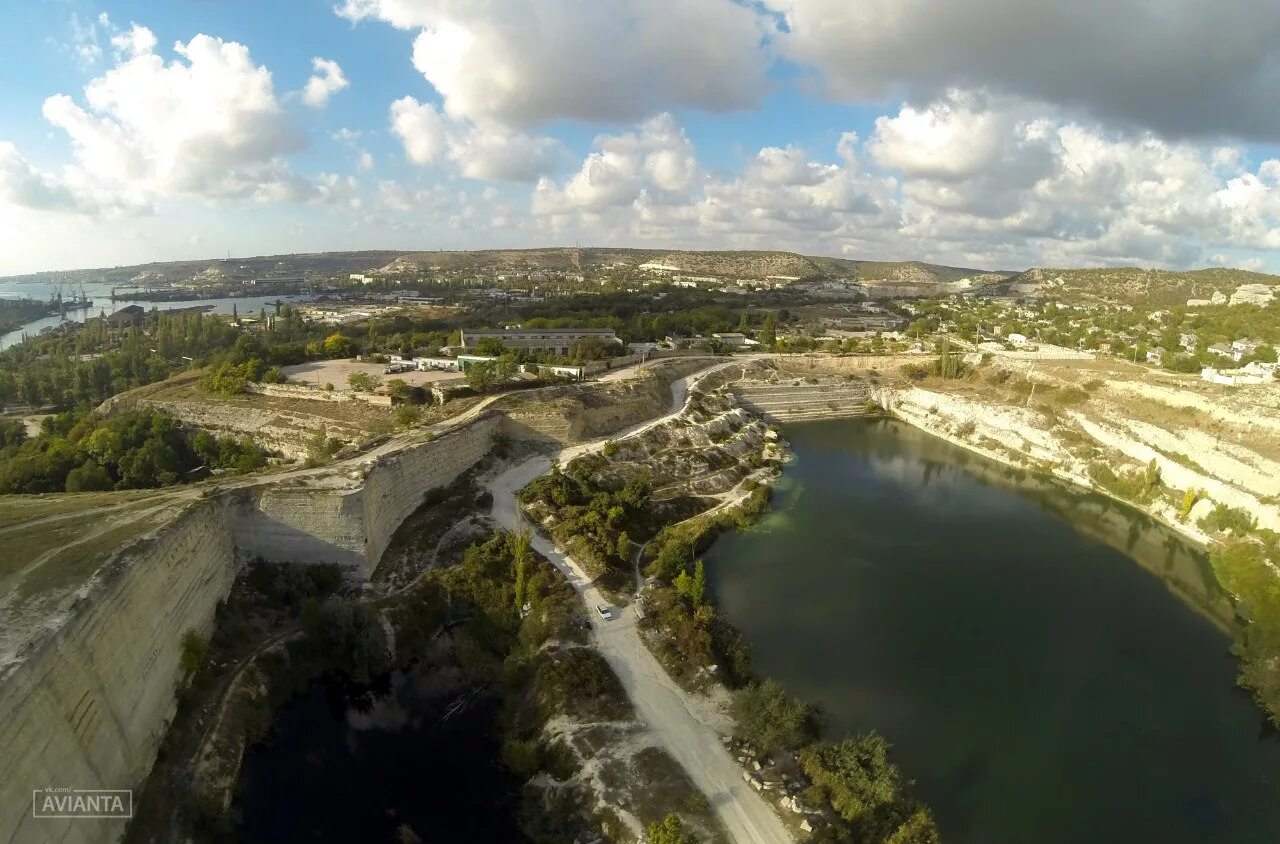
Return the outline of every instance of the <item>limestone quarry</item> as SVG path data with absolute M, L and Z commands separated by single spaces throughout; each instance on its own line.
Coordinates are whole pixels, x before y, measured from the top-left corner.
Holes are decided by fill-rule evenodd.
M 182 634 L 210 630 L 216 608 L 247 559 L 336 563 L 362 581 L 376 568 L 397 529 L 431 490 L 446 487 L 491 452 L 495 440 L 520 441 L 535 449 L 601 438 L 663 413 L 670 403 L 670 379 L 705 367 L 708 361 L 678 360 L 634 379 L 591 387 L 558 387 L 509 395 L 479 404 L 449 422 L 411 431 L 332 465 L 148 494 L 64 499 L 62 506 L 0 521 L 0 542 L 42 541 L 36 559 L 0 567 L 6 625 L 0 643 L 0 744 L 9 768 L 0 789 L 4 805 L 21 805 L 32 783 L 138 784 L 146 777 L 174 710 Z M 1219 503 L 1255 514 L 1260 527 L 1280 531 L 1280 398 L 1268 387 L 1229 389 L 1121 363 L 968 358 L 970 376 L 959 380 L 908 374 L 928 356 L 832 357 L 814 355 L 736 362 L 710 377 L 682 422 L 659 425 L 617 443 L 597 470 L 622 479 L 644 468 L 651 473 L 656 501 L 698 500 L 700 509 L 726 504 L 754 471 L 770 435 L 765 423 L 848 417 L 883 410 L 915 426 L 1011 465 L 1103 492 L 1096 475 L 1099 463 L 1121 473 L 1155 465 L 1168 492 L 1138 506 L 1202 543 L 1209 539 L 1196 523 L 1205 510 Z M 38 840 L 52 831 L 64 841 L 114 842 L 123 830 L 122 822 L 31 829 L 28 816 L 0 817 L 0 843 Z M 1194 510 L 1181 513 L 1178 500 L 1185 489 L 1198 492 Z
M 338 463 L 143 494 L 58 496 L 47 510 L 17 500 L 14 513 L 0 522 L 0 541 L 24 548 L 0 570 L 6 623 L 0 641 L 0 745 L 11 768 L 0 789 L 4 805 L 22 805 L 33 783 L 74 782 L 80 787 L 138 785 L 146 775 L 174 710 L 182 636 L 187 630 L 209 633 L 216 605 L 227 595 L 238 570 L 248 558 L 338 564 L 358 580 L 368 579 L 398 527 L 431 490 L 445 487 L 489 452 L 496 437 L 558 442 L 606 434 L 661 413 L 669 403 L 669 378 L 703 365 L 689 359 L 640 370 L 634 379 L 602 385 L 532 391 L 480 403 L 500 405 L 502 410 L 477 406 L 443 424 L 414 429 Z M 41 840 L 52 832 L 68 841 L 114 841 L 124 829 L 121 821 L 107 821 L 91 826 L 45 821 L 37 832 L 30 816 L 0 817 L 0 842 Z

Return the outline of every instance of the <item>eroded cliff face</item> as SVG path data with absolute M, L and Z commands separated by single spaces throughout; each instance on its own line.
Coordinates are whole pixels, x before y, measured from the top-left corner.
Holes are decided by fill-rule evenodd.
M 494 412 L 480 417 L 470 424 L 443 435 L 423 445 L 380 460 L 366 474 L 361 495 L 361 506 L 366 574 L 375 568 L 396 530 L 407 517 L 422 505 L 425 494 L 431 490 L 446 487 L 488 454 L 503 418 Z
M 871 390 L 880 404 L 899 418 L 933 434 L 1006 463 L 1047 472 L 1063 480 L 1102 492 L 1089 473 L 1091 464 L 1101 461 L 1116 470 L 1135 469 L 1155 462 L 1165 487 L 1178 491 L 1197 490 L 1202 494 L 1196 511 L 1181 518 L 1174 503 L 1161 497 L 1146 505 L 1134 504 L 1199 543 L 1206 544 L 1212 539 L 1197 527 L 1198 516 L 1215 503 L 1249 511 L 1263 528 L 1280 529 L 1280 510 L 1266 498 L 1273 476 L 1226 454 L 1197 453 L 1201 462 L 1175 460 L 1168 430 L 1112 415 L 1065 410 L 1060 420 L 1048 420 L 1038 411 L 995 404 L 921 388 L 898 389 L 881 386 Z M 1090 451 L 1096 452 L 1090 459 L 1081 455 Z
M 30 807 L 34 787 L 131 788 L 145 779 L 175 706 L 175 684 L 180 674 L 181 635 L 188 629 L 210 632 L 217 602 L 229 592 L 236 569 L 236 553 L 226 504 L 208 501 L 193 506 L 168 527 L 134 545 L 88 585 L 69 619 L 5 677 L 0 692 L 0 755 L 6 768 L 0 782 L 0 842 L 108 842 L 123 833 L 124 820 L 35 820 Z
M 0 786 L 0 843 L 114 842 L 124 830 L 123 820 L 57 821 L 31 818 L 31 789 L 63 786 L 79 788 L 137 788 L 145 779 L 173 713 L 183 634 L 189 630 L 211 634 L 216 606 L 229 592 L 241 561 L 253 557 L 282 561 L 342 564 L 362 579 L 373 570 L 398 526 L 421 504 L 427 491 L 448 485 L 488 453 L 502 418 L 492 413 L 434 439 L 380 458 L 356 475 L 271 483 L 194 501 L 177 519 L 119 552 L 89 583 L 61 626 L 34 641 L 30 651 L 0 679 L 0 757 L 7 765 Z

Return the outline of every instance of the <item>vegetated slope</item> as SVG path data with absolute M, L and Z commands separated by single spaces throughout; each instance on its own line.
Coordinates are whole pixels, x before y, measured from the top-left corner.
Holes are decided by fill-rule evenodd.
M 993 271 L 945 266 L 914 261 L 898 262 L 854 261 L 859 279 L 865 283 L 944 284 L 970 279 L 976 282 L 991 282 L 1004 280 L 1016 274 L 1010 271 Z
M 831 277 L 859 278 L 871 283 L 939 284 L 977 277 L 1002 280 L 1016 273 L 951 267 L 917 262 L 877 262 L 803 255 L 794 252 L 770 250 L 680 250 L 566 247 L 529 249 L 424 252 L 401 256 L 382 269 L 388 273 L 420 271 L 424 269 L 536 269 L 557 271 L 614 270 L 639 269 L 642 265 L 653 264 L 684 273 L 732 278 L 763 279 L 772 276 L 795 279 Z
M 1034 268 L 1009 279 L 1002 287 L 1012 292 L 1052 296 L 1063 301 L 1129 304 L 1167 307 L 1186 303 L 1187 299 L 1209 299 L 1217 291 L 1228 297 L 1242 284 L 1280 285 L 1280 276 L 1227 268 L 1214 268 L 1186 271 L 1151 270 L 1132 267 L 1093 269 L 1066 269 Z
M 531 270 L 578 272 L 638 270 L 643 264 L 658 264 L 683 273 L 715 276 L 728 279 L 764 279 L 773 275 L 784 279 L 861 278 L 869 283 L 935 285 L 989 274 L 994 281 L 1013 275 L 915 262 L 867 262 L 770 250 L 687 250 L 577 247 L 548 247 L 544 248 L 461 251 L 412 251 L 390 250 L 291 254 L 225 259 L 215 258 L 22 275 L 3 280 L 55 280 L 74 283 L 105 282 L 122 285 L 141 282 L 164 283 L 200 277 L 212 282 L 269 276 L 336 275 L 373 272 L 390 275 L 416 275 L 437 271 L 473 270 L 484 272 Z

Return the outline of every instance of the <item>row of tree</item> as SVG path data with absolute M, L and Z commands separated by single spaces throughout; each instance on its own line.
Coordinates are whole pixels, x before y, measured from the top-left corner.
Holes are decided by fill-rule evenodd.
M 104 417 L 91 413 L 63 413 L 45 418 L 39 436 L 27 438 L 19 423 L 9 423 L 0 428 L 0 494 L 98 491 L 162 487 L 178 483 L 200 467 L 248 472 L 266 465 L 268 453 L 248 439 L 218 438 L 205 431 L 191 432 L 171 416 L 161 411 L 141 409 Z

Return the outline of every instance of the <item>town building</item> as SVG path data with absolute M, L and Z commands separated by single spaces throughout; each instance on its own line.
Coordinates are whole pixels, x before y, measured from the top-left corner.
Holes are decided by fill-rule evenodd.
M 745 334 L 737 332 L 725 332 L 723 333 L 713 333 L 712 337 L 717 340 L 736 349 L 752 347 L 759 345 L 758 342 L 745 336 Z
M 606 345 L 621 344 L 612 328 L 577 328 L 537 329 L 516 327 L 497 329 L 462 329 L 461 334 L 461 345 L 463 350 L 473 350 L 485 339 L 497 339 L 507 348 L 550 352 L 567 356 L 573 346 L 585 340 L 596 339 Z

